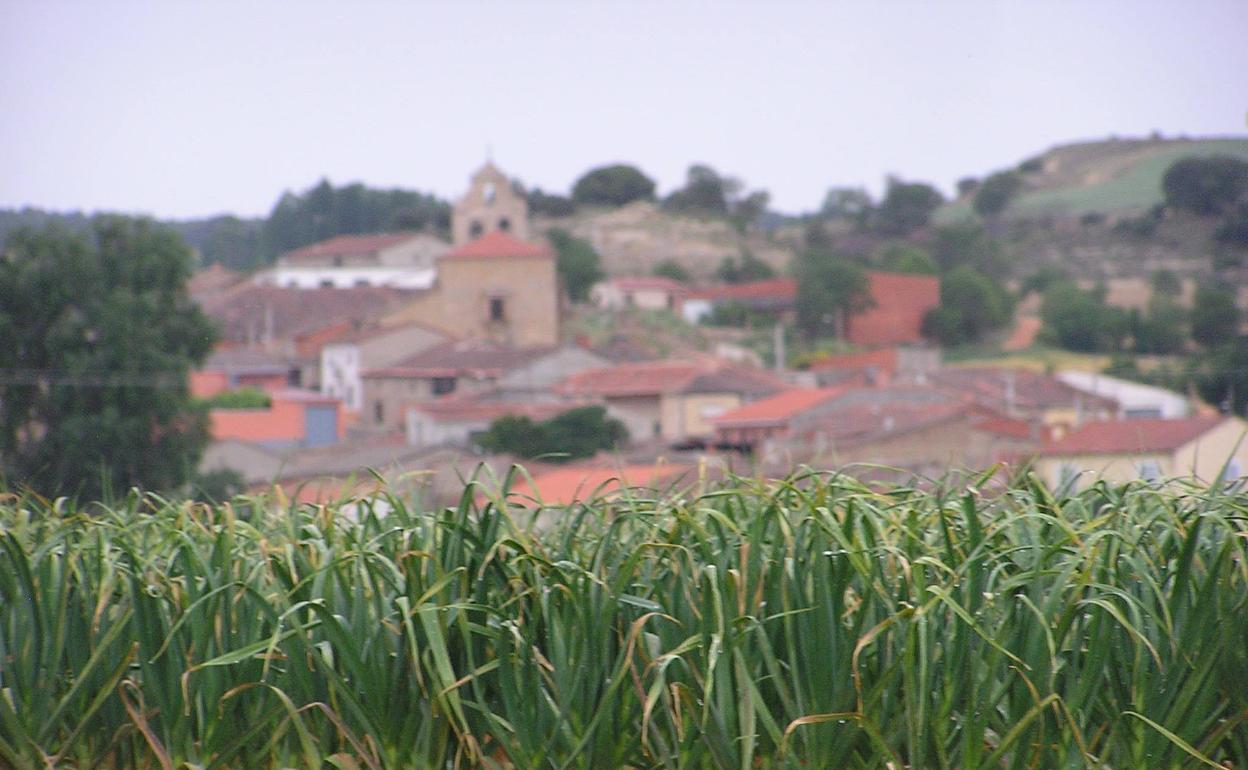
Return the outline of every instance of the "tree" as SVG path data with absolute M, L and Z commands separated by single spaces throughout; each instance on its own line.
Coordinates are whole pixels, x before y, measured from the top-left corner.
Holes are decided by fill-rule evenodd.
M 745 233 L 748 228 L 758 222 L 761 217 L 766 213 L 770 198 L 769 192 L 762 190 L 757 190 L 730 202 L 731 218 L 734 225 L 740 233 Z
M 1178 275 L 1171 270 L 1163 269 L 1158 269 L 1151 275 L 1151 286 L 1154 296 L 1174 298 L 1179 296 L 1182 292 L 1182 283 Z
M 1248 200 L 1239 203 L 1226 213 L 1214 236 L 1217 241 L 1225 245 L 1242 249 L 1248 249 Z
M 664 202 L 664 207 L 670 210 L 679 212 L 725 214 L 729 213 L 729 202 L 734 199 L 740 188 L 740 184 L 737 180 L 719 175 L 713 168 L 700 164 L 694 164 L 688 168 L 685 187 L 672 192 Z
M 508 415 L 494 421 L 478 443 L 485 451 L 510 453 L 525 459 L 546 455 L 558 455 L 548 458 L 554 462 L 563 462 L 592 456 L 602 450 L 613 449 L 623 445 L 628 439 L 627 430 L 620 421 L 607 416 L 605 408 L 597 405 L 569 410 L 549 420 L 538 423 L 525 416 Z
M 566 231 L 558 228 L 553 228 L 547 232 L 547 237 L 556 251 L 556 270 L 570 299 L 574 302 L 587 301 L 592 286 L 606 276 L 601 267 L 601 258 L 589 242 L 573 236 Z
M 1103 352 L 1119 350 L 1129 330 L 1129 319 L 1122 311 L 1105 305 L 1102 296 L 1095 292 L 1085 292 L 1069 281 L 1050 285 L 1042 301 L 1041 314 L 1046 331 L 1058 345 L 1069 350 L 1084 352 Z
M 1200 361 L 1196 369 L 1196 386 L 1202 398 L 1228 412 L 1243 416 L 1248 408 L 1248 337 L 1240 336 L 1226 340 L 1209 355 Z
M 1182 352 L 1187 342 L 1188 312 L 1167 296 L 1157 294 L 1151 299 L 1146 315 L 1134 310 L 1129 315 L 1130 333 L 1134 342 L 1134 350 L 1139 353 L 1158 354 L 1164 355 Z
M 526 197 L 530 212 L 535 215 L 544 215 L 554 217 L 562 217 L 569 216 L 575 212 L 575 203 L 570 199 L 563 196 L 544 193 L 540 188 L 535 188 L 526 194 Z
M 610 206 L 621 206 L 637 200 L 650 200 L 654 198 L 655 183 L 637 168 L 631 165 L 615 164 L 592 169 L 577 180 L 572 189 L 572 199 L 576 204 Z
M 187 386 L 188 372 L 209 354 L 216 334 L 211 322 L 190 300 L 185 287 L 193 261 L 190 249 L 175 233 L 145 220 L 102 217 L 95 219 L 90 237 L 55 229 L 18 231 L 10 239 L 0 265 L 0 371 L 11 377 L 0 399 L 0 467 L 10 480 L 19 480 L 46 495 L 79 495 L 92 500 L 134 487 L 171 492 L 190 478 L 206 440 L 206 413 L 191 402 Z
M 756 257 L 748 250 L 743 250 L 739 261 L 733 257 L 724 257 L 716 271 L 716 276 L 725 283 L 736 284 L 770 279 L 776 276 L 775 270 L 771 265 Z
M 1234 338 L 1238 331 L 1240 320 L 1240 313 L 1236 304 L 1234 291 L 1215 287 L 1200 287 L 1195 294 L 1191 314 L 1191 328 L 1192 338 L 1198 343 L 1207 348 L 1214 348 Z
M 1013 268 L 1012 261 L 1000 242 L 989 234 L 981 225 L 970 220 L 938 227 L 931 245 L 932 256 L 943 271 L 949 271 L 961 265 L 969 265 L 979 272 L 999 281 L 1008 278 Z
M 795 272 L 797 280 L 796 312 L 798 325 L 810 341 L 829 334 L 842 339 L 852 316 L 873 307 L 868 276 L 862 267 L 825 249 L 809 247 L 799 255 Z
M 922 227 L 927 225 L 931 215 L 943 202 L 941 194 L 931 185 L 923 183 L 906 183 L 896 178 L 889 178 L 885 197 L 876 211 L 877 227 L 883 233 L 888 235 L 905 236 Z
M 873 210 L 874 204 L 869 192 L 862 188 L 837 187 L 829 189 L 825 197 L 820 210 L 820 214 L 824 219 L 834 220 L 838 219 L 852 222 L 859 226 L 863 226 Z
M 990 278 L 964 264 L 951 271 L 941 279 L 941 304 L 924 320 L 924 334 L 947 345 L 952 345 L 978 341 L 990 331 L 1004 327 L 1012 317 L 1012 302 L 1007 292 Z
M 922 248 L 905 242 L 892 242 L 887 244 L 878 251 L 875 257 L 875 261 L 883 270 L 902 273 L 934 275 L 939 272 L 937 265 L 929 253 Z
M 1174 208 L 1185 210 L 1204 216 L 1221 214 L 1248 193 L 1248 163 L 1235 156 L 1222 156 L 1185 157 L 1172 164 L 1165 173 L 1162 183 L 1166 204 Z
M 1018 173 L 1010 171 L 991 174 L 978 188 L 974 195 L 973 206 L 976 212 L 986 218 L 993 218 L 999 215 L 1022 187 L 1022 180 Z
M 661 261 L 653 267 L 652 272 L 653 276 L 668 278 L 672 280 L 684 283 L 689 282 L 690 277 L 686 269 L 673 259 L 669 258 Z

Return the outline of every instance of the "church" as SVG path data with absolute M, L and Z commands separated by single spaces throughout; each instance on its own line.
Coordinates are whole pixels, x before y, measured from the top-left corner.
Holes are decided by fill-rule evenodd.
M 424 233 L 390 233 L 340 236 L 284 254 L 273 268 L 256 276 L 254 283 L 293 289 L 377 287 L 412 290 L 411 299 L 382 319 L 382 325 L 419 323 L 458 339 L 478 339 L 513 348 L 554 347 L 560 343 L 559 290 L 554 254 L 547 245 L 529 240 L 528 204 L 524 196 L 491 161 L 473 173 L 468 191 L 453 205 L 451 244 Z

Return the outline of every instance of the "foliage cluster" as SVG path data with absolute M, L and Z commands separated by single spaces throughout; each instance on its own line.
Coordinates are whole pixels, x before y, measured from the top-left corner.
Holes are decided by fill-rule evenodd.
M 620 206 L 639 200 L 653 200 L 655 191 L 655 182 L 634 166 L 623 164 L 616 164 L 595 168 L 585 173 L 573 185 L 571 199 L 575 204 L 587 205 Z
M 545 234 L 556 252 L 556 271 L 570 300 L 574 302 L 583 302 L 587 300 L 593 285 L 605 277 L 600 256 L 588 241 L 574 236 L 560 228 L 552 228 Z
M 556 463 L 591 457 L 600 451 L 613 449 L 627 443 L 628 433 L 622 422 L 607 416 L 605 408 L 598 406 L 588 406 L 570 410 L 545 421 L 537 422 L 526 416 L 510 415 L 495 420 L 477 442 L 486 451 L 509 454 L 526 459 L 540 457 Z
M 28 497 L 0 500 L 0 649 L 4 649 L 4 697 L 0 698 L 0 763 L 13 768 L 414 768 L 805 768 L 1185 768 L 1248 765 L 1248 501 L 1241 490 L 1096 485 L 1082 493 L 1055 495 L 1030 477 L 994 495 L 980 495 L 977 481 L 924 491 L 863 485 L 844 476 L 804 474 L 787 480 L 663 494 L 642 490 L 545 515 L 471 484 L 456 508 L 424 514 L 392 494 L 323 508 L 253 501 L 249 521 L 232 509 L 133 496 L 114 508 L 77 509 Z
M 269 407 L 272 401 L 271 396 L 263 390 L 253 387 L 243 387 L 238 389 L 222 391 L 204 400 L 205 405 L 210 408 L 231 409 L 264 409 Z
M 205 413 L 192 404 L 187 388 L 188 372 L 209 354 L 217 333 L 211 322 L 190 299 L 184 287 L 192 266 L 192 253 L 176 233 L 149 221 L 107 216 L 94 219 L 89 235 L 53 228 L 13 232 L 0 262 L 0 371 L 8 380 L 0 390 L 0 474 L 43 492 L 97 498 L 135 486 L 171 492 L 188 479 L 207 440 Z

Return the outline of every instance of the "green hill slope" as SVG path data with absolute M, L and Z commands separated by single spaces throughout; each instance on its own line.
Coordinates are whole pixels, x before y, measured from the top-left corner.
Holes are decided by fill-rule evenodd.
M 1032 218 L 1045 215 L 1076 216 L 1092 212 L 1107 214 L 1142 211 L 1162 201 L 1161 179 L 1172 163 L 1185 156 L 1230 155 L 1248 160 L 1248 138 L 1114 140 L 1074 144 L 1057 147 L 1030 161 L 1028 166 L 1038 166 L 1038 170 L 1023 173 L 1025 188 L 1006 210 L 1007 217 Z M 970 198 L 965 197 L 946 206 L 937 213 L 937 221 L 953 221 L 973 215 Z

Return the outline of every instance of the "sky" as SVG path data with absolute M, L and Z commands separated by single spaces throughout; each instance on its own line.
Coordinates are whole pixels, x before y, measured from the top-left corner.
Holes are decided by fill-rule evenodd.
M 0 0 L 0 207 L 125 211 L 177 219 L 228 213 L 263 217 L 284 190 L 303 191 L 322 178 L 458 196 L 487 156 L 527 185 L 565 194 L 585 170 L 614 161 L 635 164 L 657 181 L 662 194 L 679 186 L 690 163 L 704 163 L 771 193 L 773 208 L 790 214 L 816 209 L 830 186 L 865 186 L 878 195 L 888 174 L 952 189 L 957 179 L 1005 168 L 1057 144 L 1110 137 L 1248 135 L 1248 0 L 913 1 L 634 2 L 321 2 Z

